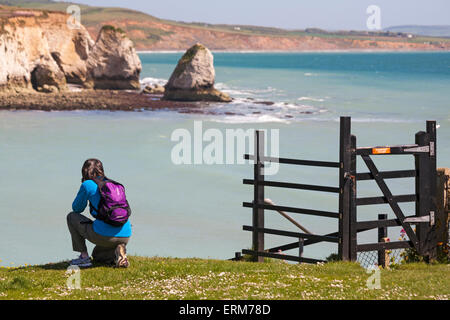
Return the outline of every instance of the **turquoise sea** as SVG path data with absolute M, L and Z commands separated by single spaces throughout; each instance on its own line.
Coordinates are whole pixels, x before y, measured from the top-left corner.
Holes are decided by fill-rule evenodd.
M 133 210 L 132 221 L 134 234 L 128 248 L 129 253 L 148 256 L 198 257 L 224 259 L 234 257 L 234 252 L 251 246 L 251 233 L 242 230 L 242 225 L 251 223 L 251 209 L 243 208 L 241 202 L 252 201 L 252 187 L 241 184 L 243 179 L 252 177 L 252 164 L 206 165 L 174 165 L 171 160 L 171 152 L 176 143 L 170 140 L 173 130 L 185 129 L 193 133 L 195 121 L 203 121 L 203 129 L 214 128 L 225 134 L 226 129 L 279 129 L 281 157 L 338 161 L 339 117 L 345 115 L 353 117 L 353 133 L 357 135 L 359 146 L 389 145 L 414 143 L 414 133 L 425 129 L 425 120 L 436 120 L 439 126 L 437 150 L 439 167 L 450 167 L 450 53 L 216 53 L 215 55 L 216 87 L 230 94 L 235 100 L 229 104 L 214 104 L 203 107 L 204 114 L 189 114 L 170 111 L 120 112 L 78 111 L 70 112 L 0 111 L 0 183 L 1 223 L 0 266 L 12 266 L 60 261 L 74 257 L 66 224 L 66 216 L 80 184 L 80 167 L 88 157 L 97 157 L 103 161 L 107 175 L 124 184 Z M 334 194 L 271 188 L 266 188 L 266 196 L 278 204 L 331 211 L 337 211 L 338 199 Z M 281 165 L 278 174 L 269 179 L 289 182 L 338 186 L 337 170 Z M 140 53 L 143 66 L 142 83 L 166 83 L 182 53 Z M 314 233 L 323 234 L 337 230 L 337 220 L 290 214 Z M 375 159 L 381 170 L 412 169 L 415 161 L 408 155 Z M 306 248 L 305 257 L 324 258 L 338 249 L 336 245 L 319 244 Z M 265 226 L 296 231 L 295 227 L 276 213 L 267 210 Z M 409 178 L 388 182 L 394 194 L 414 193 L 414 181 Z M 388 206 L 382 205 L 360 209 L 359 220 L 371 220 L 381 213 L 393 215 Z M 359 182 L 360 197 L 382 195 L 373 182 Z M 267 235 L 267 246 L 289 243 L 292 239 Z M 376 235 L 370 232 L 360 237 L 359 242 L 373 241 Z M 399 236 L 399 228 L 392 228 L 389 235 L 393 240 Z M 406 214 L 413 214 L 413 206 L 401 205 Z M 357 167 L 361 172 L 368 170 L 361 164 Z M 274 104 L 261 104 L 268 100 Z

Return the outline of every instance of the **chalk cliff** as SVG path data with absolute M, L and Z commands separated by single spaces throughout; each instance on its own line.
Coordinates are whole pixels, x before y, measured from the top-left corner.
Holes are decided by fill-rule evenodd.
M 85 28 L 81 24 L 75 28 L 67 23 L 69 16 L 61 12 L 52 12 L 36 10 L 14 9 L 2 10 L 0 6 L 0 91 L 7 91 L 36 90 L 46 92 L 62 91 L 66 89 L 66 82 L 104 89 L 135 89 L 138 81 L 141 65 L 132 43 L 123 33 L 114 28 L 109 29 L 101 32 L 95 43 Z

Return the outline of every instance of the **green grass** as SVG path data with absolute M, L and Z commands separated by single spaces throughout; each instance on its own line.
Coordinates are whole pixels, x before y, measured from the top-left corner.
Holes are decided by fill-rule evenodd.
M 125 30 L 124 32 L 121 28 L 117 28 L 111 25 L 103 25 L 101 29 L 101 30 L 106 31 L 113 31 L 123 34 L 125 34 Z
M 261 264 L 246 262 L 192 259 L 130 257 L 131 265 L 127 270 L 101 266 L 81 270 L 81 289 L 68 289 L 66 283 L 69 276 L 66 274 L 67 262 L 37 266 L 31 266 L 16 268 L 0 268 L 0 299 L 196 299 L 361 299 L 450 299 L 450 265 L 407 264 L 394 269 L 381 271 L 381 289 L 368 289 L 365 283 L 370 276 L 365 269 L 354 263 L 337 262 L 320 265 L 290 264 L 279 261 L 272 261 Z

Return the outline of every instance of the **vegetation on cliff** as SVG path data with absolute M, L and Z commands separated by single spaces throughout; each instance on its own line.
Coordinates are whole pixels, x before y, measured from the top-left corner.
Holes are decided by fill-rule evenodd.
M 117 32 L 122 34 L 126 34 L 121 28 L 117 28 L 111 25 L 105 25 L 101 28 L 100 32 L 103 31 L 108 31 Z

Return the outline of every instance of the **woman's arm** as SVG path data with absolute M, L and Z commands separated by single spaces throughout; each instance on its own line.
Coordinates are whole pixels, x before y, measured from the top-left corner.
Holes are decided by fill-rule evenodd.
M 77 195 L 72 204 L 72 210 L 76 213 L 82 213 L 85 209 L 87 205 L 88 198 L 88 194 L 86 188 L 84 184 L 82 184 L 79 190 Z

